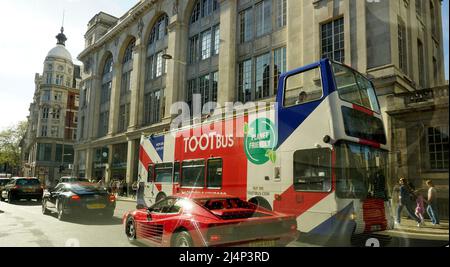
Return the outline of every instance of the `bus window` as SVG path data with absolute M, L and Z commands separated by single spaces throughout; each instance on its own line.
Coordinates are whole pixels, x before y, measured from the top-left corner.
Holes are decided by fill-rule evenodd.
M 147 182 L 150 183 L 154 182 L 154 164 L 149 164 L 148 169 L 148 173 Z
M 285 88 L 284 97 L 284 107 L 289 107 L 303 104 L 321 99 L 323 95 L 323 91 L 320 70 L 319 66 L 318 67 L 287 77 Z
M 327 148 L 321 149 L 300 150 L 294 153 L 294 187 L 296 191 L 313 192 L 331 192 L 331 150 Z
M 170 183 L 172 182 L 172 178 L 173 164 L 171 163 L 164 163 L 160 164 L 156 164 L 155 167 L 155 182 L 158 183 Z
M 380 113 L 380 110 L 376 96 L 375 91 L 370 81 L 363 76 L 359 73 L 345 66 L 336 63 L 332 63 L 337 89 L 339 93 L 340 98 L 345 101 L 364 107 L 375 112 Z
M 207 187 L 210 188 L 220 188 L 222 187 L 223 167 L 223 160 L 221 159 L 210 159 L 208 162 L 208 166 Z
M 205 186 L 205 161 L 204 160 L 200 160 L 196 161 L 182 162 L 182 177 L 181 186 L 184 187 L 189 187 L 204 188 Z
M 179 183 L 180 177 L 180 162 L 175 162 L 174 165 L 173 182 L 174 183 Z

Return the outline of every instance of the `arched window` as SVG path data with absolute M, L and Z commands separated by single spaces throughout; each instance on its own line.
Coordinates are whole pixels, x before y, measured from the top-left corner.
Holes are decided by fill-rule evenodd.
M 49 117 L 49 108 L 48 106 L 44 106 L 42 109 L 42 118 L 44 119 L 48 119 Z
M 125 50 L 122 62 L 122 73 L 120 95 L 121 95 L 119 111 L 119 118 L 118 131 L 119 133 L 124 132 L 128 129 L 130 114 L 130 106 L 131 78 L 131 74 L 133 70 L 133 53 L 135 45 L 135 39 L 133 38 L 128 44 Z
M 219 76 L 218 73 L 218 58 L 220 43 L 220 24 L 219 4 L 217 0 L 197 0 L 194 5 L 190 19 L 188 47 L 188 71 L 187 84 L 185 96 L 185 100 L 189 106 L 193 115 L 194 99 L 194 95 L 201 95 L 201 107 L 202 111 L 205 104 L 209 102 L 217 102 Z
M 101 97 L 101 104 L 109 103 L 110 101 L 112 86 L 112 81 L 113 63 L 113 59 L 111 53 L 106 60 L 105 63 L 102 74 L 102 78 Z
M 163 57 L 167 50 L 168 44 L 168 27 L 169 19 L 167 15 L 163 13 L 157 20 L 151 31 L 147 46 L 146 61 L 146 73 L 144 99 L 144 110 L 143 125 L 150 125 L 159 123 L 164 115 L 164 90 L 166 82 L 164 78 L 167 71 L 167 66 L 166 61 Z

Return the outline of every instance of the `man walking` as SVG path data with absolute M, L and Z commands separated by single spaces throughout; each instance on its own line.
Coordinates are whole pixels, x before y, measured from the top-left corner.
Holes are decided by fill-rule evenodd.
M 421 228 L 421 221 L 415 214 L 415 213 L 412 208 L 411 197 L 412 192 L 408 185 L 407 181 L 405 178 L 401 178 L 399 182 L 400 183 L 400 187 L 399 204 L 397 211 L 397 218 L 396 223 L 399 224 L 401 223 L 401 215 L 403 208 L 406 208 L 406 210 L 409 216 L 414 219 L 418 223 L 417 226 Z
M 438 215 L 437 200 L 437 191 L 432 181 L 428 180 L 426 183 L 429 188 L 428 193 L 428 197 L 427 204 L 428 202 L 427 212 L 431 220 L 433 225 L 438 225 L 440 224 Z

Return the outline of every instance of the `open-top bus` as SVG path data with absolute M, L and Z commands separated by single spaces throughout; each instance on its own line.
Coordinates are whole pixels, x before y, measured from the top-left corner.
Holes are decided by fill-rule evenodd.
M 300 232 L 324 235 L 339 235 L 368 233 L 394 228 L 386 183 L 388 156 L 386 136 L 379 105 L 373 84 L 357 71 L 338 63 L 324 59 L 318 62 L 283 74 L 280 78 L 275 102 L 267 107 L 251 109 L 241 114 L 213 116 L 200 124 L 177 129 L 160 135 L 142 136 L 139 156 L 140 160 L 139 174 L 141 193 L 137 200 L 149 206 L 168 196 L 177 193 L 211 193 L 233 195 L 270 210 L 296 215 Z

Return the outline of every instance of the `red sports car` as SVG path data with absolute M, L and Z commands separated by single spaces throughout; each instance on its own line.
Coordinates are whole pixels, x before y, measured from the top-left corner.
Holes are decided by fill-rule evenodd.
M 253 204 L 231 196 L 196 194 L 194 195 L 177 195 L 163 199 L 148 209 L 142 209 L 127 213 L 123 216 L 123 223 L 125 227 L 125 232 L 130 242 L 138 241 L 151 246 L 176 247 L 240 246 L 260 247 L 277 246 L 285 246 L 298 238 L 297 225 L 295 217 L 274 212 L 258 207 Z

